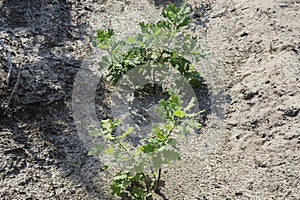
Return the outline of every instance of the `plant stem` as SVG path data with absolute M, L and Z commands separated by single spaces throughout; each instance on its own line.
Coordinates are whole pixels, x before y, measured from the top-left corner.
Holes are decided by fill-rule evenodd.
M 120 147 L 124 150 L 125 150 L 125 151 L 129 156 L 132 160 L 132 161 L 136 161 L 135 160 L 134 158 L 126 148 L 127 147 L 124 147 L 117 139 L 115 140 Z
M 169 132 L 167 136 L 164 140 L 164 142 L 166 142 L 176 127 L 175 123 L 174 125 L 170 131 Z
M 153 75 L 153 94 L 156 94 L 156 81 L 155 72 L 155 68 L 153 71 L 152 77 Z
M 155 69 L 154 69 L 152 74 L 153 82 L 153 91 L 155 95 L 156 93 L 156 80 L 155 73 Z M 165 53 L 165 50 L 161 50 L 163 51 L 159 51 L 159 55 L 160 54 L 158 58 L 157 59 L 157 63 L 162 63 L 161 58 L 162 58 L 164 53 Z
M 161 173 L 161 169 L 158 170 L 158 175 L 156 183 L 155 191 L 158 191 L 159 184 Z
M 151 172 L 153 176 L 154 181 L 156 178 L 156 176 L 154 172 L 152 167 L 150 167 Z

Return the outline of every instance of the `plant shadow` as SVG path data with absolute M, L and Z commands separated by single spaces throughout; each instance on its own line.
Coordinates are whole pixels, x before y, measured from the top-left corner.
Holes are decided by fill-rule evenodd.
M 165 186 L 165 181 L 163 180 L 161 180 L 156 191 L 155 192 L 156 194 L 160 196 L 163 200 L 168 200 L 167 196 L 161 191 L 161 188 Z
M 178 7 L 180 6 L 183 1 L 184 0 L 166 0 L 168 1 L 164 0 L 152 0 L 152 1 L 156 7 L 165 6 L 171 3 Z

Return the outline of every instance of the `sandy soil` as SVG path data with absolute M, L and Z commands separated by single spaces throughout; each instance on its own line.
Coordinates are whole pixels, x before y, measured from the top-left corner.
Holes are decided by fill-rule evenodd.
M 209 102 L 207 106 L 209 111 L 202 133 L 190 139 L 182 160 L 163 170 L 162 178 L 164 182 L 160 194 L 155 195 L 155 199 L 214 199 L 300 199 L 300 81 L 300 21 L 300 0 L 249 1 L 243 0 L 216 0 L 204 1 L 188 0 L 193 9 L 193 22 L 189 30 L 194 32 L 204 41 L 211 54 L 207 61 L 199 63 L 198 68 L 207 81 Z M 79 68 L 86 64 L 91 54 L 95 54 L 95 49 L 88 43 L 87 36 L 92 35 L 96 29 L 111 27 L 124 36 L 138 31 L 138 21 L 154 21 L 159 19 L 160 9 L 167 1 L 102 0 L 98 1 L 50 0 L 34 1 L 0 0 L 0 38 L 11 55 L 14 71 L 9 86 L 5 82 L 8 71 L 7 57 L 0 47 L 0 159 L 0 199 L 102 199 L 109 198 L 107 180 L 111 175 L 100 170 L 100 160 L 86 156 L 87 151 L 74 124 L 72 109 L 72 89 Z M 96 97 L 98 117 L 110 116 L 110 109 L 104 97 L 109 94 L 110 88 L 99 83 Z M 19 85 L 9 103 L 9 99 L 19 75 Z M 177 5 L 181 1 L 172 1 Z

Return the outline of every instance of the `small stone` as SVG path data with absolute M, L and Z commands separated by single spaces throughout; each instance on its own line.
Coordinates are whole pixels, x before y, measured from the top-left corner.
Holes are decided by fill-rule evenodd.
M 242 32 L 240 36 L 240 37 L 244 37 L 250 35 L 246 32 Z
M 193 18 L 198 19 L 196 18 L 201 18 L 202 14 L 201 12 L 196 12 L 193 14 Z
M 245 92 L 243 97 L 245 101 L 246 100 L 251 100 L 254 96 L 258 95 L 258 91 L 248 91 L 250 92 Z
M 241 192 L 235 192 L 235 195 L 238 196 L 242 196 L 244 194 Z
M 287 3 L 281 3 L 280 2 L 279 7 L 284 8 L 288 7 L 290 5 Z
M 298 114 L 300 110 L 300 108 L 296 108 L 290 107 L 292 108 L 289 108 L 284 111 L 284 115 L 290 117 L 296 117 Z
M 227 94 L 225 97 L 225 99 L 226 103 L 230 103 L 232 100 L 232 99 L 231 95 Z

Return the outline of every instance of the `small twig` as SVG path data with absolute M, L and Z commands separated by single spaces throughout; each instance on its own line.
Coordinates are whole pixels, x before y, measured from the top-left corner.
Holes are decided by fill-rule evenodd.
M 156 93 L 156 78 L 155 73 L 155 69 L 154 67 L 152 76 L 153 82 L 153 91 L 155 95 Z M 161 50 L 163 51 L 159 52 L 160 54 L 157 60 L 158 63 L 161 63 L 161 58 L 162 60 L 163 55 L 165 52 L 165 50 Z
M 169 132 L 167 136 L 164 140 L 165 143 L 173 132 L 176 127 L 175 124 L 170 131 L 169 129 Z
M 7 85 L 9 84 L 11 75 L 13 70 L 13 67 L 10 55 L 7 49 L 2 41 L 0 39 L 0 44 L 2 47 L 2 48 L 6 54 L 9 65 L 9 69 L 6 80 Z
M 21 70 L 18 75 L 17 80 L 13 89 L 10 96 L 7 104 L 7 108 L 8 108 L 10 104 L 14 94 L 15 94 L 18 88 L 20 82 L 21 72 Z
M 125 151 L 129 156 L 132 160 L 133 162 L 137 161 L 135 159 L 124 145 L 122 145 L 120 141 L 116 139 L 115 138 L 115 142 L 124 150 L 125 150 Z

